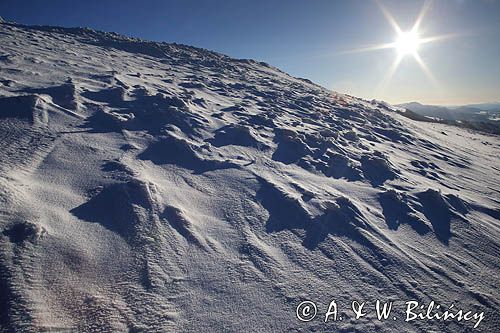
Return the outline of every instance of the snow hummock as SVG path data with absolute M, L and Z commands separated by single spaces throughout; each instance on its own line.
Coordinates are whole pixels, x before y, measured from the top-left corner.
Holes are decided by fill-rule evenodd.
M 472 329 L 472 322 L 412 321 L 376 321 L 373 314 L 355 321 L 349 314 L 343 321 L 324 323 L 321 318 L 304 324 L 295 318 L 295 309 L 302 300 L 314 300 L 323 314 L 333 298 L 347 310 L 351 300 L 365 301 L 372 306 L 376 300 L 393 301 L 400 307 L 406 300 L 431 301 L 486 313 L 480 329 L 493 332 L 498 325 L 499 296 L 498 291 L 500 195 L 499 139 L 442 124 L 416 122 L 402 116 L 388 104 L 335 93 L 306 80 L 294 78 L 266 64 L 250 60 L 239 60 L 206 50 L 182 45 L 150 42 L 82 28 L 33 27 L 0 23 L 0 234 L 1 328 L 7 331 L 247 331 L 357 330 L 362 331 L 460 331 Z

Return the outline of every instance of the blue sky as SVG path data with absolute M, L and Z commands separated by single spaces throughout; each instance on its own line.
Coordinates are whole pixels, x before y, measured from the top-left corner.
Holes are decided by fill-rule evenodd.
M 392 77 L 387 77 L 398 51 L 390 48 L 369 52 L 349 52 L 357 49 L 377 44 L 394 42 L 397 35 L 375 0 L 303 0 L 262 1 L 178 0 L 108 1 L 104 0 L 68 1 L 61 0 L 39 1 L 0 0 L 0 14 L 4 19 L 26 24 L 41 24 L 67 26 L 84 26 L 153 40 L 182 43 L 211 49 L 239 58 L 251 58 L 269 63 L 293 75 L 308 78 L 328 88 L 361 97 L 382 99 L 394 103 L 412 101 L 439 104 L 459 104 L 500 101 L 500 0 L 433 0 L 418 30 L 421 37 L 455 34 L 452 38 L 420 45 L 418 54 L 429 70 L 431 79 L 412 56 L 404 56 Z M 411 29 L 425 1 L 395 0 L 378 0 L 390 12 L 402 30 Z

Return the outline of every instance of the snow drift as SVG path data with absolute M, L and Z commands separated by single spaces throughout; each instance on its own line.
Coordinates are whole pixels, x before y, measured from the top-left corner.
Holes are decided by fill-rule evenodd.
M 498 138 L 440 124 L 419 123 L 403 117 L 385 104 L 335 93 L 302 79 L 294 78 L 264 63 L 234 59 L 210 51 L 182 45 L 150 42 L 81 28 L 33 27 L 0 23 L 0 327 L 6 331 L 213 331 L 402 331 L 469 331 L 474 323 L 463 321 L 377 321 L 373 313 L 356 321 L 347 311 L 351 300 L 366 301 L 371 308 L 376 300 L 395 301 L 395 307 L 409 300 L 439 303 L 486 313 L 477 330 L 493 331 L 500 326 L 498 281 L 500 249 L 500 171 Z M 345 309 L 345 320 L 325 323 L 320 317 L 307 323 L 297 320 L 295 309 L 302 300 L 314 300 L 323 315 L 333 298 Z

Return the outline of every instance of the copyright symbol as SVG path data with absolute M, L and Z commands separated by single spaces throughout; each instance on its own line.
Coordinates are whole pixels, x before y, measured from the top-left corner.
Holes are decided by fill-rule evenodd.
M 304 322 L 308 322 L 314 319 L 317 313 L 317 308 L 314 302 L 310 301 L 303 301 L 297 306 L 296 311 L 296 315 L 299 320 Z

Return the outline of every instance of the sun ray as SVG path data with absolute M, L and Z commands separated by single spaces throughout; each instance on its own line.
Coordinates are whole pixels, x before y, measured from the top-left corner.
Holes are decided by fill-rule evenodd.
M 451 34 L 446 34 L 428 37 L 422 38 L 420 39 L 420 43 L 423 44 L 433 42 L 446 40 L 454 38 L 461 37 L 462 35 L 463 34 L 453 33 L 449 33 Z
M 411 30 L 403 32 L 392 15 L 379 0 L 373 0 L 377 5 L 389 23 L 395 31 L 397 36 L 397 40 L 391 43 L 385 43 L 365 46 L 360 48 L 350 49 L 333 53 L 320 55 L 315 57 L 327 57 L 339 55 L 361 53 L 389 49 L 396 49 L 400 55 L 412 55 L 416 53 L 418 48 L 421 44 L 425 44 L 449 39 L 461 36 L 464 34 L 453 33 L 427 37 L 421 37 L 419 33 L 419 29 L 424 18 L 434 2 L 434 0 L 426 0 L 423 5 Z
M 400 64 L 403 58 L 403 56 L 398 54 L 391 65 L 391 66 L 382 81 L 380 82 L 375 90 L 378 92 L 383 92 L 387 86 L 390 82 L 392 78 Z
M 360 53 L 374 51 L 378 50 L 394 48 L 396 43 L 392 42 L 394 43 L 388 43 L 380 44 L 369 46 L 353 49 L 340 52 L 339 54 L 343 54 Z
M 435 88 L 439 88 L 439 86 L 438 82 L 430 70 L 422 59 L 418 53 L 414 53 L 416 54 L 413 54 L 414 58 L 421 68 L 424 73 L 432 84 L 433 84 Z
M 411 29 L 407 31 L 402 30 L 392 15 L 379 0 L 374 1 L 385 17 L 387 21 L 395 31 L 397 35 L 397 39 L 392 43 L 381 44 L 370 47 L 361 48 L 349 51 L 344 53 L 353 53 L 373 51 L 383 49 L 394 48 L 397 52 L 394 61 L 378 87 L 383 88 L 390 82 L 401 62 L 403 57 L 408 56 L 412 56 L 418 64 L 421 69 L 432 84 L 438 87 L 438 83 L 431 71 L 419 55 L 418 48 L 422 44 L 445 40 L 459 36 L 459 34 L 449 34 L 436 36 L 424 37 L 420 37 L 420 27 L 426 15 L 433 4 L 433 0 L 425 0 L 425 1 Z
M 379 0 L 375 0 L 376 3 L 388 21 L 394 29 L 398 35 L 403 31 L 401 29 L 390 12 L 381 4 Z
M 421 23 L 427 12 L 430 8 L 432 4 L 432 0 L 426 0 L 415 22 L 411 30 L 411 31 L 416 32 L 419 30 Z

